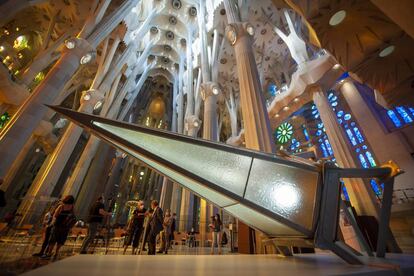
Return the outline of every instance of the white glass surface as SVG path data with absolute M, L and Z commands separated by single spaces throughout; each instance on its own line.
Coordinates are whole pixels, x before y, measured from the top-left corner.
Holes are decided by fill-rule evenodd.
M 120 149 L 129 154 L 135 157 L 169 178 L 173 181 L 178 183 L 207 200 L 207 201 L 211 202 L 220 207 L 228 206 L 237 202 L 228 197 L 224 196 L 224 195 L 206 187 L 191 179 L 154 161 L 123 146 L 115 141 L 111 140 L 111 143 Z
M 316 200 L 316 196 L 318 181 L 318 172 L 294 167 L 258 159 L 254 159 L 246 191 L 245 198 L 246 199 L 279 215 L 311 231 L 313 224 L 313 217 Z
M 248 225 L 261 231 L 270 236 L 294 236 L 303 237 L 304 235 L 297 231 L 285 225 L 254 210 L 244 205 L 240 204 L 235 204 L 235 205 L 223 208 L 227 211 L 233 215 L 241 220 Z
M 180 141 L 123 128 L 98 122 L 92 122 L 97 126 L 110 132 L 170 162 L 233 193 L 242 196 L 244 191 L 245 186 L 251 161 L 251 157 L 244 156 L 236 154 Z

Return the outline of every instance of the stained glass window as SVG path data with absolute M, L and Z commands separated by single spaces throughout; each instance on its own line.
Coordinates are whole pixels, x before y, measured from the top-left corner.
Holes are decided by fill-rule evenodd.
M 346 130 L 346 132 L 350 141 L 353 146 L 357 145 L 357 143 L 355 138 L 352 132 L 348 127 Z
M 405 108 L 401 106 L 397 106 L 396 109 L 397 111 L 403 119 L 405 123 L 412 123 L 413 121 L 413 120 L 407 112 Z
M 282 123 L 276 130 L 276 138 L 278 142 L 278 143 L 283 144 L 287 143 L 290 139 L 291 140 L 293 133 L 293 126 L 290 124 L 286 122 L 284 123 Z
M 303 126 L 303 133 L 305 137 L 305 140 L 308 141 L 310 140 L 309 134 L 305 126 L 303 124 L 302 128 Z
M 362 166 L 365 168 L 368 168 L 369 166 L 364 156 L 365 155 L 359 154 L 358 157 Z
M 3 113 L 0 117 L 0 129 L 3 128 L 10 119 L 10 114 L 9 116 L 8 112 Z
M 367 151 L 365 154 L 371 166 L 374 167 L 376 166 L 376 163 L 371 153 L 372 152 Z
M 354 127 L 353 129 L 356 137 L 357 137 L 359 143 L 363 143 L 364 141 L 364 139 L 358 127 Z

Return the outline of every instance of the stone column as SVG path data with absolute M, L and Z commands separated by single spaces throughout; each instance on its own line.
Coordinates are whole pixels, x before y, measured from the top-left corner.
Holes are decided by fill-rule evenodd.
M 83 131 L 82 128 L 72 123 L 70 123 L 53 152 L 49 155 L 47 159 L 43 164 L 40 170 L 27 193 L 29 200 L 23 201 L 19 209 L 19 213 L 26 214 L 32 209 L 45 207 L 34 202 L 30 198 L 38 198 L 43 196 L 47 197 L 52 193 L 61 173 L 73 151 Z M 78 111 L 91 113 L 95 104 L 103 98 L 97 93 L 91 93 L 91 91 L 85 91 L 82 97 L 80 110 Z M 25 217 L 25 221 L 30 221 L 33 219 Z
M 19 152 L 26 142 L 45 114 L 48 109 L 44 104 L 53 104 L 54 100 L 67 82 L 79 67 L 81 58 L 93 49 L 86 40 L 78 38 L 74 40 L 74 49 L 65 49 L 61 57 L 47 75 L 41 84 L 31 93 L 29 97 L 22 105 L 4 129 L 0 132 L 0 154 L 4 160 L 0 164 L 0 176 L 4 176 L 12 163 L 16 158 Z
M 361 128 L 365 137 L 367 140 L 379 162 L 378 167 L 390 160 L 394 161 L 404 170 L 404 174 L 398 176 L 395 180 L 395 189 L 408 188 L 413 188 L 414 170 L 414 161 L 409 151 L 405 146 L 400 136 L 396 133 L 388 133 L 372 111 L 361 95 L 356 86 L 351 80 L 344 82 L 339 89 L 349 106 L 353 115 L 355 120 Z M 371 89 L 358 84 L 359 89 Z
M 177 121 L 178 119 L 177 126 L 177 132 L 182 134 L 184 130 L 184 102 L 183 83 L 184 63 L 184 55 L 182 54 L 180 55 L 179 72 L 178 91 L 179 91 L 177 111 Z
M 188 32 L 186 44 L 187 62 L 187 97 L 186 114 L 187 116 L 194 115 L 194 103 L 193 82 L 193 69 L 192 48 L 192 29 L 190 28 L 189 27 Z
M 204 102 L 204 110 L 203 133 L 203 138 L 209 140 L 216 141 L 218 136 L 217 105 L 217 97 L 220 92 L 220 90 L 217 84 L 212 82 L 206 82 L 202 84 L 201 91 L 201 95 Z
M 313 94 L 313 100 L 318 110 L 325 128 L 330 143 L 333 149 L 336 160 L 339 166 L 346 168 L 353 168 L 358 167 L 347 144 L 347 139 L 340 126 L 337 121 L 337 119 L 331 108 L 327 99 L 320 88 L 316 88 Z M 375 196 L 369 184 L 360 179 L 344 179 L 345 184 L 352 204 L 359 215 L 369 215 L 377 217 L 377 206 Z
M 264 100 L 257 67 L 253 51 L 251 38 L 254 33 L 254 27 L 248 23 L 241 23 L 237 5 L 234 0 L 224 0 L 225 9 L 229 25 L 226 28 L 226 36 L 230 43 L 234 48 L 235 52 L 240 90 L 240 100 L 244 125 L 246 148 L 257 150 L 270 153 L 274 152 L 275 148 L 271 133 L 271 127 Z M 261 235 L 257 233 L 256 244 L 260 251 Z M 246 253 L 251 253 L 252 249 L 248 247 L 241 247 L 240 251 Z M 244 239 L 249 241 L 250 235 L 240 235 L 238 239 Z M 246 229 L 245 225 L 239 222 L 238 229 Z

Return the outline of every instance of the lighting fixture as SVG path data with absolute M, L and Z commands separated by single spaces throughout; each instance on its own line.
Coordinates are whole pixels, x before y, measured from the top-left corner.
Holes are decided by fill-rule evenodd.
M 69 39 L 65 41 L 65 45 L 67 49 L 74 49 L 76 45 L 76 43 L 74 39 Z
M 91 95 L 89 94 L 85 94 L 83 98 L 85 101 L 89 101 L 91 99 Z
M 338 64 L 335 64 L 332 68 L 336 70 L 340 68 L 341 66 L 341 65 L 337 63 Z
M 393 45 L 389 45 L 391 46 L 388 46 L 381 51 L 380 50 L 379 57 L 385 57 L 391 54 L 395 50 L 395 46 Z
M 346 15 L 346 11 L 345 10 L 341 10 L 337 12 L 330 18 L 329 23 L 329 25 L 334 26 L 338 25 L 339 24 L 345 19 Z
M 214 95 L 218 95 L 219 93 L 219 88 L 218 87 L 214 87 L 212 88 L 212 92 Z
M 82 58 L 81 57 L 80 64 L 84 65 L 82 64 L 86 64 L 89 63 L 92 59 L 92 54 L 90 53 L 85 54 Z
M 247 33 L 252 36 L 254 36 L 255 30 L 253 26 L 249 23 L 248 23 L 245 28 L 246 28 Z
M 235 45 L 235 44 L 237 40 L 237 33 L 236 28 L 232 25 L 228 25 L 226 28 L 226 36 L 229 41 L 231 45 Z

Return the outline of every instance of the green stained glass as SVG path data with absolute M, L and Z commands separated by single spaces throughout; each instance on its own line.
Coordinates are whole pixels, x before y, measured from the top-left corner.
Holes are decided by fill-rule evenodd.
M 0 129 L 4 127 L 6 123 L 10 120 L 10 115 L 6 112 L 4 113 L 0 116 Z
M 276 138 L 278 143 L 283 144 L 287 143 L 288 141 L 292 139 L 293 133 L 293 127 L 291 124 L 284 122 L 286 123 L 282 123 L 276 130 L 275 135 L 276 133 Z

